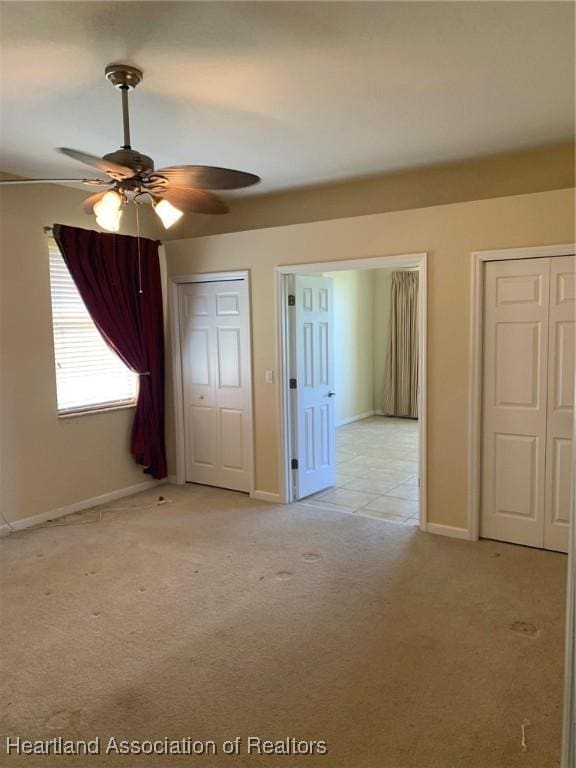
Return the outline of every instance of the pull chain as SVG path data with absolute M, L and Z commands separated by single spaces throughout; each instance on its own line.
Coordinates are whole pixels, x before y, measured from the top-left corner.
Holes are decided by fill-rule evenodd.
M 115 276 L 116 278 L 116 242 L 115 237 L 116 237 L 115 233 L 112 233 L 112 285 L 116 286 Z
M 139 290 L 139 294 L 143 294 L 142 285 L 141 260 L 140 232 L 139 217 L 139 205 L 137 202 L 136 207 L 136 217 L 137 239 L 138 261 L 138 270 Z

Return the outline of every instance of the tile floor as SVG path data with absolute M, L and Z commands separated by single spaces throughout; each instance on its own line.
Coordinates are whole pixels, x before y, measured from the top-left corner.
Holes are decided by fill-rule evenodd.
M 309 497 L 305 503 L 346 511 L 365 516 L 380 518 L 411 525 L 418 525 L 419 502 L 418 477 L 418 424 L 416 420 L 375 416 L 339 427 L 336 432 L 337 450 L 337 470 L 336 487 Z

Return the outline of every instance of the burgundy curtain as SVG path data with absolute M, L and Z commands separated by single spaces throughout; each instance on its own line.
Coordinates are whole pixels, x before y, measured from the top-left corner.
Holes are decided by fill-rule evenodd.
M 140 386 L 131 438 L 131 451 L 137 463 L 145 466 L 144 471 L 158 479 L 166 477 L 164 422 L 164 343 L 162 298 L 158 242 L 129 236 L 101 233 L 63 225 L 54 225 L 54 236 L 73 279 L 95 324 L 104 338 L 130 369 L 139 375 Z

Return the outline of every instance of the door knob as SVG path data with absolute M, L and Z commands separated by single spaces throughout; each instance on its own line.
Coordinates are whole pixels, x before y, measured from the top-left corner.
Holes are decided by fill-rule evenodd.
M 334 397 L 336 393 L 333 391 L 329 391 L 327 395 L 325 396 L 330 397 Z

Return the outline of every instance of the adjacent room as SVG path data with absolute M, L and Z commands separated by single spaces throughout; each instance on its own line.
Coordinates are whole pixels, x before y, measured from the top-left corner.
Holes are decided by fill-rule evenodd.
M 420 349 L 418 336 L 419 316 L 418 285 L 419 274 L 417 268 L 405 269 L 382 268 L 380 269 L 344 270 L 323 273 L 333 297 L 334 320 L 334 416 L 336 435 L 335 460 L 335 481 L 334 486 L 307 497 L 307 503 L 356 513 L 361 515 L 419 526 L 419 481 L 418 370 Z
M 575 5 L 567 2 L 159 2 L 0 1 L 0 765 L 14 768 L 283 767 L 298 768 L 573 768 L 576 764 L 576 562 L 574 417 L 576 328 Z

